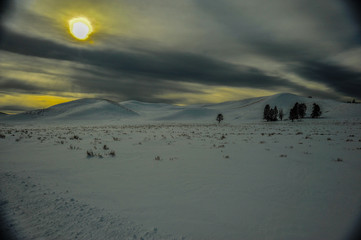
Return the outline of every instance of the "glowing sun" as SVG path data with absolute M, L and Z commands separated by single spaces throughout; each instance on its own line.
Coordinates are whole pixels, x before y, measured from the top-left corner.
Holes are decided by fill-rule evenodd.
M 90 21 L 88 19 L 81 17 L 77 18 L 74 18 L 70 20 L 69 21 L 69 28 L 70 32 L 73 36 L 75 38 L 79 40 L 86 40 L 90 35 L 93 31 Z

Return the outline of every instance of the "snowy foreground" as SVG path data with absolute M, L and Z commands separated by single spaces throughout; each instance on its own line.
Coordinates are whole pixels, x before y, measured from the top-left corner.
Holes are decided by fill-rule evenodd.
M 1 208 L 7 220 L 6 227 L 16 234 L 19 239 L 256 239 L 329 239 L 348 239 L 358 223 L 361 211 L 361 122 L 332 119 L 306 120 L 298 122 L 285 121 L 272 123 L 262 122 L 227 125 L 179 123 L 175 124 L 168 123 L 146 124 L 82 126 L 78 125 L 67 126 L 63 125 L 42 127 L 25 125 L 0 124 L 0 154 Z

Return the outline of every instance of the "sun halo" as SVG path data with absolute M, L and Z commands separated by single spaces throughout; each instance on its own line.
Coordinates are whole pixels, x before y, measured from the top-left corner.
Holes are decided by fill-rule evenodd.
M 93 30 L 92 26 L 90 22 L 87 18 L 82 17 L 78 17 L 70 20 L 69 21 L 69 30 L 72 36 L 78 40 L 84 41 L 84 40 L 88 39 Z

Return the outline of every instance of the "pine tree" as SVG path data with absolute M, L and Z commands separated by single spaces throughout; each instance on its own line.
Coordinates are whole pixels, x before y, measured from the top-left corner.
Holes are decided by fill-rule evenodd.
M 319 105 L 315 103 L 313 105 L 313 109 L 311 115 L 312 118 L 317 118 L 321 116 L 322 112 Z
M 279 113 L 278 115 L 281 121 L 283 120 L 284 112 L 283 114 L 283 109 L 281 109 L 280 108 Z
M 302 103 L 298 105 L 298 112 L 299 118 L 304 118 L 304 117 L 306 113 L 307 108 L 306 104 Z
M 299 105 L 297 101 L 294 106 L 290 111 L 289 115 L 289 119 L 291 119 L 293 123 L 294 119 L 298 119 L 299 117 L 298 111 L 299 109 L 298 105 Z
M 274 110 L 272 107 L 269 112 L 268 118 L 267 121 L 273 121 L 274 115 Z
M 277 121 L 278 119 L 277 120 L 278 116 L 278 111 L 277 106 L 275 106 L 274 111 L 274 113 L 272 117 L 272 121 Z
M 264 109 L 263 118 L 264 119 L 268 121 L 269 121 L 270 106 L 271 105 L 267 104 Z

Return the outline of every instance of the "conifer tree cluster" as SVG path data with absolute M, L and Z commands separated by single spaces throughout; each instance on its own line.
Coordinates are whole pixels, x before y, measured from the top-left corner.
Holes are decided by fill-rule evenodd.
M 271 108 L 269 104 L 267 104 L 264 109 L 264 113 L 263 118 L 264 119 L 267 121 L 277 121 L 279 116 L 282 121 L 283 115 L 283 110 L 278 110 L 277 106 L 276 106 L 273 108 Z
M 299 104 L 297 101 L 294 106 L 290 111 L 289 115 L 289 119 L 293 121 L 296 119 L 300 119 L 305 117 L 307 108 L 306 104 L 302 103 Z
M 272 121 L 283 120 L 284 114 L 283 110 L 282 109 L 278 109 L 276 105 L 273 109 L 269 104 L 267 104 L 264 109 L 263 118 L 267 121 Z M 300 103 L 296 102 L 293 107 L 293 108 L 290 109 L 289 115 L 289 119 L 293 121 L 296 119 L 301 119 L 305 117 L 306 115 L 307 107 L 305 103 Z M 313 118 L 317 118 L 321 116 L 322 112 L 319 105 L 315 103 L 314 102 L 312 112 L 310 116 Z

